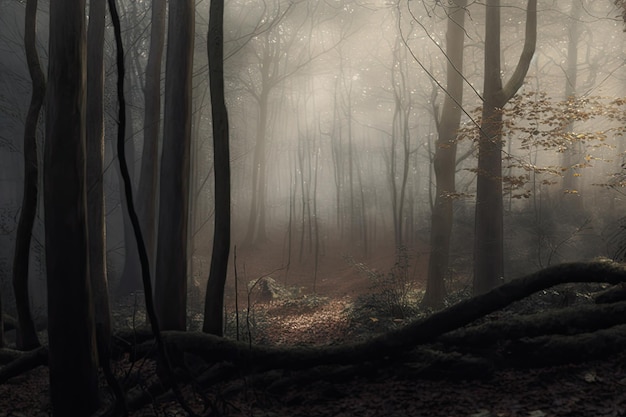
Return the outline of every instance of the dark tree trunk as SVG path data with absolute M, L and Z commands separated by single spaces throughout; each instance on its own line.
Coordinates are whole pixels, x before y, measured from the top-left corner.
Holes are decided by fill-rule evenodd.
M 45 78 L 40 64 L 36 46 L 36 24 L 37 0 L 28 0 L 26 4 L 25 25 L 25 50 L 32 83 L 31 101 L 25 122 L 24 143 L 24 187 L 21 212 L 16 237 L 16 245 L 13 266 L 13 285 L 16 301 L 17 317 L 19 321 L 16 344 L 18 349 L 29 350 L 40 346 L 30 309 L 29 291 L 28 286 L 31 237 L 37 209 L 38 189 L 38 163 L 36 134 L 39 117 L 45 94 Z
M 150 262 L 151 270 L 154 274 L 154 263 L 156 240 L 156 219 L 158 164 L 158 150 L 161 113 L 161 66 L 164 46 L 166 0 L 153 0 L 152 7 L 150 50 L 146 67 L 144 125 L 143 148 L 141 160 L 141 167 L 137 199 L 138 211 L 147 252 Z
M 161 162 L 159 217 L 155 290 L 155 301 L 158 318 L 164 330 L 186 330 L 187 280 L 187 228 L 188 222 L 191 125 L 191 98 L 195 8 L 193 0 L 180 0 L 171 2 L 169 12 L 167 58 L 166 66 L 163 152 Z
M 485 61 L 483 106 L 481 128 L 478 144 L 479 153 L 475 221 L 474 254 L 474 282 L 473 289 L 475 294 L 481 294 L 497 286 L 503 278 L 503 212 L 502 189 L 502 108 L 516 93 L 522 85 L 535 50 L 537 29 L 537 19 L 536 0 L 528 0 L 525 34 L 525 41 L 523 49 L 514 72 L 504 87 L 501 78 L 500 16 L 501 9 L 499 0 L 488 0 L 486 4 Z
M 434 158 L 433 162 L 435 175 L 436 185 L 435 201 L 431 216 L 430 253 L 427 286 L 422 303 L 426 306 L 433 307 L 441 307 L 446 293 L 444 280 L 448 272 L 450 245 L 452 232 L 455 185 L 457 135 L 462 113 L 463 89 L 463 52 L 465 33 L 464 28 L 467 0 L 456 0 L 449 10 L 448 17 L 446 40 L 446 52 L 448 57 L 447 72 L 447 94 L 445 98 L 438 127 L 438 138 L 435 144 Z
M 581 161 L 580 148 L 580 143 L 574 139 L 568 145 L 562 154 L 562 166 L 568 169 L 564 173 L 562 185 L 564 209 L 568 214 L 580 214 L 583 208 L 582 199 L 582 195 L 579 191 L 580 181 L 576 175 L 575 165 Z M 575 100 L 577 93 L 578 53 L 578 48 L 580 36 L 580 18 L 582 10 L 582 4 L 580 0 L 572 0 L 571 21 L 567 26 L 568 36 L 567 63 L 565 78 L 565 100 Z M 573 133 L 574 127 L 574 121 L 570 121 L 565 127 L 565 132 Z
M 89 416 L 98 408 L 98 373 L 93 312 L 89 274 L 86 217 L 85 154 L 85 0 L 59 0 L 51 3 L 50 14 L 49 61 L 46 123 L 46 137 L 44 155 L 44 195 L 46 262 L 47 270 L 50 391 L 53 414 L 57 416 Z
M 106 0 L 91 0 L 89 6 L 89 24 L 87 38 L 88 45 L 87 62 L 87 75 L 86 157 L 88 169 L 86 173 L 89 247 L 89 271 L 94 299 L 95 318 L 98 347 L 101 354 L 110 343 L 111 331 L 111 320 L 109 303 L 106 260 L 106 241 L 104 205 L 103 170 L 104 148 L 104 119 L 103 106 L 104 84 L 104 70 L 103 65 Z
M 203 331 L 220 336 L 223 334 L 223 307 L 224 287 L 227 275 L 229 253 L 230 249 L 230 225 L 231 221 L 230 204 L 230 171 L 229 128 L 228 117 L 224 94 L 223 47 L 223 24 L 224 0 L 211 0 L 208 39 L 207 45 L 208 49 L 210 85 L 213 125 L 213 140 L 215 168 L 215 200 L 214 235 L 210 273 L 207 285 Z

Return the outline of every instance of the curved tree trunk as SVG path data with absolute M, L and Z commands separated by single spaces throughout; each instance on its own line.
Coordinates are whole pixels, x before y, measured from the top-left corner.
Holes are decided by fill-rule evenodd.
M 19 325 L 17 331 L 16 346 L 22 350 L 29 350 L 40 346 L 30 309 L 29 291 L 28 287 L 29 275 L 30 247 L 33 227 L 36 215 L 38 194 L 38 163 L 36 134 L 39 117 L 45 95 L 45 78 L 40 64 L 36 46 L 36 24 L 37 0 L 28 0 L 26 4 L 25 25 L 25 48 L 28 66 L 32 82 L 32 89 L 31 100 L 25 123 L 24 140 L 24 187 L 21 212 L 16 237 L 16 245 L 13 263 L 13 282 Z

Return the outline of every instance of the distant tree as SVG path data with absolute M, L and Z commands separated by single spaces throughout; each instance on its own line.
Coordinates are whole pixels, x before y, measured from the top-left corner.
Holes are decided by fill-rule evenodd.
M 209 333 L 222 336 L 223 332 L 223 307 L 224 286 L 227 275 L 230 241 L 231 214 L 230 209 L 230 167 L 229 128 L 228 117 L 224 93 L 223 46 L 223 26 L 224 0 L 212 0 L 210 7 L 209 28 L 207 38 L 207 50 L 208 56 L 212 115 L 215 181 L 215 199 L 214 236 L 210 272 L 206 292 L 203 331 Z
M 396 248 L 402 247 L 405 243 L 404 229 L 405 225 L 405 208 L 411 151 L 411 143 L 410 120 L 414 110 L 414 106 L 408 74 L 408 61 L 400 32 L 395 38 L 392 56 L 392 64 L 390 68 L 391 84 L 393 95 L 393 116 L 388 161 L 388 181 L 391 197 L 392 217 L 394 232 L 394 236 Z M 400 14 L 398 10 L 398 26 L 400 26 Z M 410 37 L 410 33 L 405 36 Z
M 37 207 L 39 177 L 39 163 L 37 153 L 37 142 L 36 135 L 39 118 L 45 95 L 45 78 L 40 64 L 36 46 L 36 19 L 38 0 L 28 0 L 26 4 L 25 21 L 25 51 L 32 84 L 31 100 L 25 123 L 24 134 L 24 186 L 20 216 L 16 237 L 15 252 L 13 262 L 13 286 L 15 295 L 18 323 L 16 344 L 18 349 L 29 350 L 40 345 L 35 328 L 30 308 L 29 289 L 29 269 L 31 240 Z
M 256 121 L 254 150 L 252 157 L 252 176 L 250 207 L 246 233 L 244 241 L 250 244 L 264 244 L 267 240 L 267 192 L 268 158 L 272 138 L 270 134 L 273 96 L 279 86 L 286 80 L 298 73 L 317 58 L 334 49 L 340 42 L 316 52 L 312 48 L 310 43 L 311 33 L 317 23 L 324 21 L 325 17 L 323 11 L 325 3 L 320 1 L 300 2 L 289 2 L 285 8 L 283 2 L 274 0 L 274 8 L 268 8 L 261 17 L 259 27 L 263 26 L 264 30 L 249 43 L 254 47 L 254 64 L 244 66 L 246 72 L 240 77 L 246 89 L 258 106 L 258 114 Z
M 195 4 L 193 0 L 180 0 L 169 2 L 168 38 L 166 66 L 163 150 L 161 161 L 159 216 L 155 288 L 155 301 L 158 318 L 164 330 L 186 330 L 187 274 L 187 239 L 191 129 L 191 108 L 193 49 L 194 42 Z
M 435 146 L 433 163 L 436 183 L 435 201 L 431 216 L 430 252 L 427 286 L 422 303 L 427 306 L 434 307 L 442 306 L 445 295 L 444 279 L 448 272 L 450 244 L 452 235 L 453 205 L 456 188 L 455 178 L 456 168 L 457 138 L 462 112 L 463 90 L 463 54 L 465 35 L 465 19 L 467 0 L 455 0 L 450 6 L 447 14 L 446 53 L 448 59 L 446 71 L 447 80 L 446 95 L 437 127 L 438 136 Z
M 158 150 L 161 113 L 161 91 L 162 59 L 164 47 L 166 4 L 166 0 L 152 0 L 152 9 L 150 45 L 145 74 L 144 111 L 144 136 L 138 192 L 138 210 L 151 268 L 153 268 L 156 242 L 156 221 L 158 165 Z
M 145 71 L 143 135 L 143 143 L 139 181 L 137 189 L 137 209 L 146 248 L 150 262 L 150 268 L 154 276 L 156 241 L 156 237 L 158 181 L 158 150 L 161 122 L 161 109 L 162 61 L 165 37 L 165 18 L 167 5 L 165 0 L 153 0 L 151 10 L 151 22 L 150 43 L 147 62 Z M 126 252 L 125 267 L 126 274 L 120 282 L 119 291 L 123 294 L 142 289 L 138 252 L 133 247 L 129 247 Z
M 86 215 L 85 164 L 85 68 L 86 53 L 85 42 L 85 0 L 59 0 L 50 4 L 49 62 L 44 160 L 44 196 L 46 261 L 47 271 L 50 392 L 53 414 L 57 416 L 90 416 L 98 407 L 98 373 L 93 312 L 89 274 Z
M 483 102 L 478 151 L 477 183 L 474 250 L 474 293 L 481 294 L 497 286 L 503 277 L 503 259 L 504 255 L 503 240 L 502 161 L 502 138 L 503 116 L 502 110 L 506 104 L 516 93 L 522 85 L 535 51 L 537 28 L 537 0 L 529 0 L 527 4 L 525 38 L 523 49 L 514 72 L 507 83 L 503 86 L 501 63 L 500 25 L 501 7 L 500 0 L 486 0 L 486 17 Z

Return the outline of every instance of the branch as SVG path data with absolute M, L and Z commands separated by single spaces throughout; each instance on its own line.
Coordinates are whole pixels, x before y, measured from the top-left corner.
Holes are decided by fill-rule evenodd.
M 535 52 L 537 36 L 537 0 L 529 0 L 527 10 L 525 33 L 525 43 L 517 65 L 514 72 L 509 80 L 503 88 L 498 92 L 497 97 L 499 103 L 505 104 L 514 96 L 523 84 L 525 78 L 533 56 Z

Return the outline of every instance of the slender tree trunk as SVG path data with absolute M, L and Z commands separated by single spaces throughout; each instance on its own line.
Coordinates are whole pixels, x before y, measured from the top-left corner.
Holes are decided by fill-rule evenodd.
M 213 126 L 213 140 L 215 167 L 215 221 L 212 257 L 205 302 L 205 313 L 203 331 L 208 333 L 223 336 L 223 307 L 224 285 L 227 277 L 228 261 L 230 249 L 230 225 L 231 221 L 230 202 L 230 161 L 228 116 L 225 101 L 223 59 L 223 26 L 224 0 L 211 0 L 208 37 L 207 41 Z
M 260 237 L 261 231 L 259 224 L 261 207 L 263 204 L 262 199 L 264 198 L 262 190 L 264 185 L 265 177 L 264 171 L 266 166 L 267 140 L 266 129 L 267 131 L 268 105 L 268 92 L 264 88 L 259 97 L 259 118 L 257 124 L 256 140 L 253 158 L 253 164 L 251 198 L 251 202 L 247 230 L 244 241 L 249 244 L 264 243 Z
M 94 300 L 96 331 L 98 347 L 101 354 L 110 345 L 111 329 L 111 321 L 108 292 L 106 260 L 106 238 L 104 208 L 103 170 L 104 148 L 104 120 L 103 116 L 104 72 L 103 64 L 106 5 L 106 0 L 91 0 L 89 4 L 89 22 L 87 38 L 88 45 L 87 62 L 87 75 L 86 157 L 88 169 L 86 173 L 89 247 L 89 262 L 90 276 Z
M 485 65 L 483 106 L 481 128 L 478 146 L 479 156 L 478 160 L 474 252 L 474 294 L 481 294 L 499 285 L 503 278 L 503 212 L 502 189 L 502 109 L 522 85 L 535 50 L 536 40 L 536 0 L 529 0 L 527 8 L 525 43 L 516 68 L 507 84 L 503 87 L 501 76 L 500 50 L 500 0 L 487 0 L 486 5 Z
M 456 190 L 455 183 L 457 139 L 457 131 L 459 127 L 462 113 L 463 89 L 463 54 L 465 34 L 464 28 L 467 0 L 455 0 L 454 5 L 449 8 L 446 38 L 446 52 L 448 59 L 447 70 L 447 94 L 445 98 L 438 127 L 438 138 L 436 142 L 433 161 L 436 185 L 435 200 L 431 215 L 430 253 L 427 286 L 422 303 L 430 307 L 441 307 L 446 293 L 444 280 L 448 271 L 450 247 L 453 219 L 453 196 Z
M 156 244 L 156 218 L 158 171 L 158 150 L 161 115 L 161 88 L 162 60 L 164 47 L 166 0 L 152 0 L 152 7 L 150 47 L 145 75 L 144 116 L 144 126 L 143 145 L 137 201 L 138 211 L 147 252 L 150 262 L 150 268 L 153 274 L 155 264 L 154 260 Z
M 53 414 L 57 416 L 89 416 L 98 408 L 98 373 L 92 299 L 89 277 L 86 214 L 85 157 L 85 0 L 58 0 L 50 4 L 50 19 L 49 56 L 45 146 L 44 155 L 44 194 L 46 261 L 47 270 L 50 391 Z
M 191 123 L 191 103 L 195 10 L 194 0 L 179 0 L 170 2 L 168 26 L 168 38 L 165 89 L 165 102 L 163 151 L 161 160 L 160 193 L 155 299 L 157 314 L 164 330 L 186 330 L 188 218 Z
M 32 82 L 32 89 L 31 100 L 25 123 L 24 140 L 24 187 L 21 212 L 16 235 L 16 245 L 13 263 L 13 285 L 16 303 L 18 323 L 16 344 L 18 349 L 29 350 L 40 346 L 30 309 L 29 290 L 29 271 L 30 249 L 33 225 L 36 217 L 38 193 L 38 164 L 36 132 L 40 113 L 45 95 L 45 78 L 40 64 L 36 46 L 36 26 L 37 0 L 28 0 L 26 4 L 25 23 L 25 49 L 28 66 Z
M 565 77 L 565 100 L 575 100 L 576 96 L 578 64 L 578 47 L 580 35 L 580 20 L 582 5 L 580 0 L 572 0 L 571 21 L 567 26 L 568 34 L 567 66 Z M 582 208 L 582 195 L 578 193 L 579 183 L 574 166 L 579 162 L 580 158 L 579 149 L 581 144 L 577 141 L 573 140 L 568 145 L 562 155 L 562 166 L 569 169 L 565 171 L 562 184 L 563 200 L 565 204 L 564 209 L 567 213 L 572 214 L 579 212 Z M 564 130 L 568 133 L 573 132 L 574 122 L 572 121 L 566 125 Z

